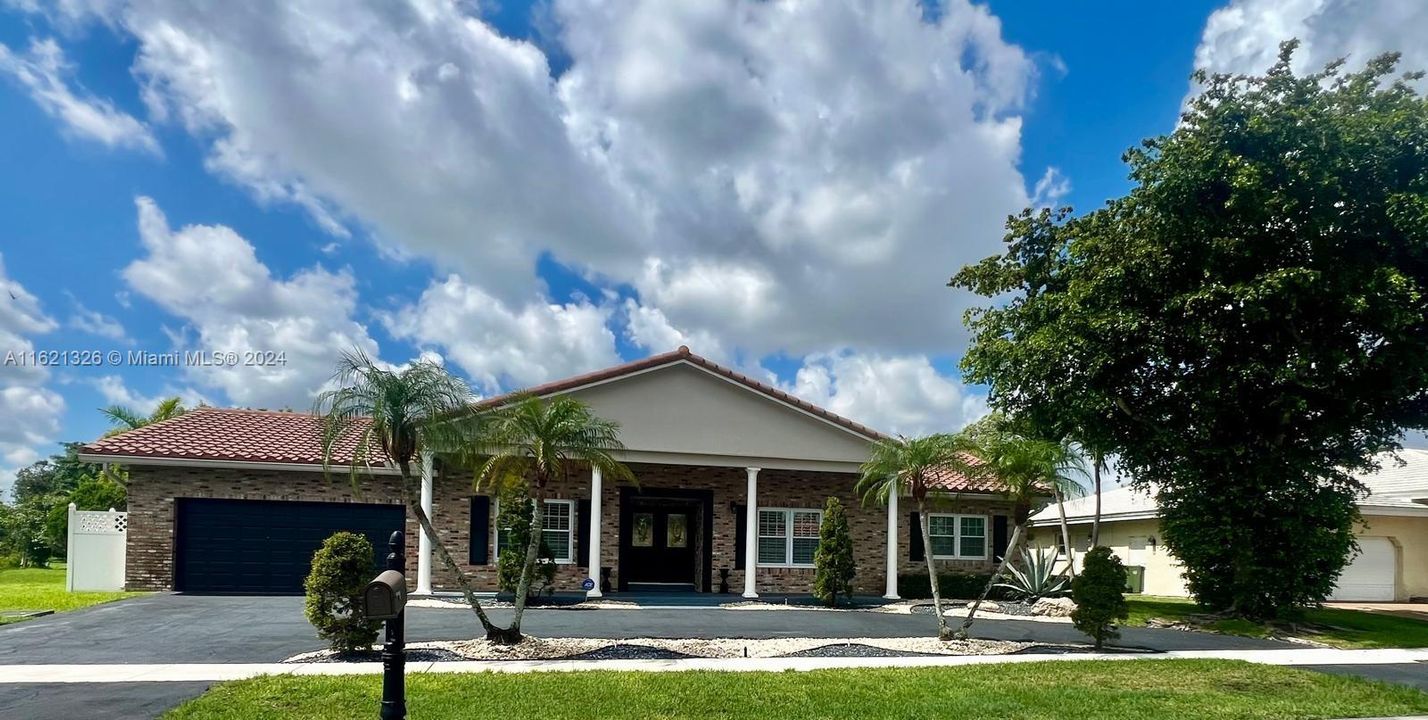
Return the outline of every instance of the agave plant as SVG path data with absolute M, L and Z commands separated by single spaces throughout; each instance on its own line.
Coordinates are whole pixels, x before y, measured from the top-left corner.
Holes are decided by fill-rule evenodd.
M 1029 603 L 1064 592 L 1068 589 L 1069 585 L 1066 576 L 1055 573 L 1056 554 L 1038 546 L 1034 553 L 1030 550 L 1022 550 L 1020 563 L 1011 565 L 1007 568 L 1007 581 L 998 583 L 995 586 L 1009 591 L 1016 599 Z

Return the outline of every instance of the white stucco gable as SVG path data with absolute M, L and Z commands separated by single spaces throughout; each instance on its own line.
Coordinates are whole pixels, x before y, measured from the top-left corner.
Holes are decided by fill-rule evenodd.
M 555 393 L 569 395 L 589 404 L 597 415 L 619 423 L 628 461 L 639 461 L 817 470 L 853 471 L 867 459 L 874 436 L 869 432 L 861 432 L 820 412 L 798 406 L 691 361 L 680 360 Z

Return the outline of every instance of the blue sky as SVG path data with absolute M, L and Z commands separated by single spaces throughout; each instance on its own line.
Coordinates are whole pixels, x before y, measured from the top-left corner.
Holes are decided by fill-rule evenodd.
M 1420 61 L 1428 14 L 1413 2 L 1325 0 L 1150 3 L 946 2 L 927 9 L 899 3 L 689 3 L 674 11 L 659 3 L 429 4 L 423 12 L 384 2 L 213 5 L 204 13 L 179 0 L 92 0 L 55 6 L 0 0 L 0 281 L 12 294 L 0 299 L 0 354 L 10 350 L 281 351 L 288 364 L 274 368 L 0 368 L 0 481 L 65 440 L 91 440 L 107 428 L 96 408 L 118 402 L 143 409 L 165 394 L 221 405 L 307 408 L 339 349 L 356 345 L 394 364 L 437 355 L 485 394 L 663 351 L 682 343 L 868 424 L 905 432 L 960 426 L 986 410 L 982 390 L 961 385 L 955 367 L 966 340 L 956 321 L 970 300 L 940 286 L 957 267 L 996 250 L 1001 218 L 1030 202 L 1063 202 L 1087 210 L 1126 190 L 1122 151 L 1173 126 L 1195 64 L 1242 72 L 1264 68 L 1284 30 L 1305 40 L 1304 64 L 1402 47 Z

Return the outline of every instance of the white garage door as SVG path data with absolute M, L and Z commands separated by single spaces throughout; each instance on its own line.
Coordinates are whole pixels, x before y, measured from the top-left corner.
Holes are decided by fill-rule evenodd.
M 1359 537 L 1360 553 L 1344 570 L 1330 599 L 1345 601 L 1395 601 L 1396 559 L 1396 549 L 1389 539 L 1381 537 Z

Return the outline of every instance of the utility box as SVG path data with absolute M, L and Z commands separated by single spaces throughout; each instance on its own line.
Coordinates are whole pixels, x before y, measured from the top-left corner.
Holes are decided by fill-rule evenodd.
M 1127 573 L 1126 593 L 1144 593 L 1144 582 L 1145 566 L 1124 566 Z
M 367 585 L 362 594 L 363 613 L 368 620 L 394 620 L 403 612 L 406 600 L 406 582 L 403 574 L 395 570 L 385 570 Z

